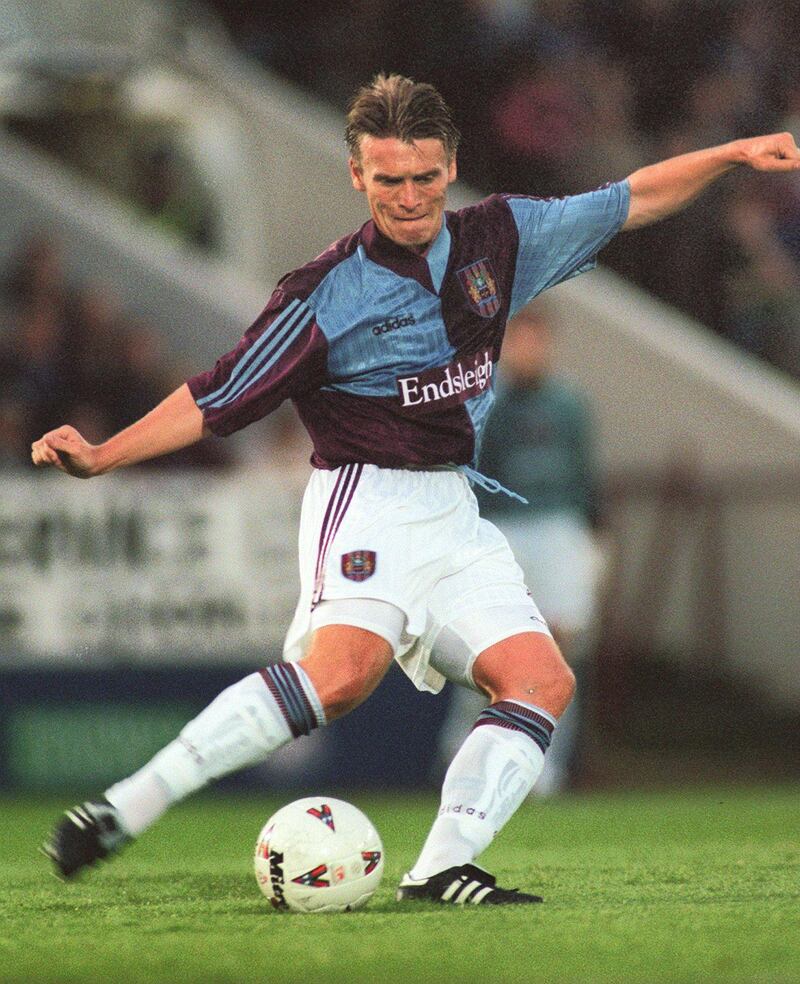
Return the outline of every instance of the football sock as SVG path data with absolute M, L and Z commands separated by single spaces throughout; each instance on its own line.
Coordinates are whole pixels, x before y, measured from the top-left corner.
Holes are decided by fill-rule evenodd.
M 148 827 L 170 806 L 213 780 L 261 761 L 271 752 L 296 737 L 326 723 L 324 711 L 311 681 L 300 665 L 280 662 L 246 677 L 222 692 L 195 718 L 184 727 L 179 736 L 136 773 L 108 789 L 104 796 L 118 810 L 122 824 L 130 836 L 136 836 Z
M 446 869 L 473 861 L 485 849 L 527 796 L 541 771 L 556 721 L 547 711 L 521 702 L 505 700 L 485 708 L 478 717 L 475 725 L 453 760 L 444 779 L 440 809 L 420 855 L 410 874 L 413 879 L 427 878 Z

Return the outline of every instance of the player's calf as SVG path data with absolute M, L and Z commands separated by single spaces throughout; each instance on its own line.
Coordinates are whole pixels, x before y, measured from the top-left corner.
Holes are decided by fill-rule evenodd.
M 299 663 L 312 682 L 323 708 L 327 722 L 341 717 L 360 705 L 375 689 L 383 678 L 392 662 L 394 650 L 385 639 L 373 632 L 356 626 L 331 624 L 320 627 L 315 633 L 309 651 Z

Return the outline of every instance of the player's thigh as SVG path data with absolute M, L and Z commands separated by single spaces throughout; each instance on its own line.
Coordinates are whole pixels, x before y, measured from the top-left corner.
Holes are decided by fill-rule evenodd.
M 313 632 L 309 647 L 300 662 L 313 684 L 329 720 L 340 716 L 357 706 L 373 692 L 387 671 L 395 654 L 405 621 L 405 615 L 394 606 L 370 598 L 322 602 L 312 621 Z

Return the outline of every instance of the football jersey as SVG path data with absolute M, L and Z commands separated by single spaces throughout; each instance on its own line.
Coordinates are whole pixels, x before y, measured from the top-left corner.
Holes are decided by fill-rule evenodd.
M 385 238 L 371 219 L 355 233 L 337 241 L 316 259 L 283 277 L 260 315 L 233 350 L 219 359 L 211 370 L 192 377 L 187 384 L 210 430 L 221 437 L 271 413 L 284 399 L 292 399 L 313 443 L 312 465 L 329 470 L 354 461 L 392 468 L 475 464 L 483 425 L 493 402 L 493 379 L 507 319 L 543 290 L 595 266 L 597 252 L 613 237 L 627 218 L 630 191 L 626 180 L 585 194 L 555 199 L 496 194 L 456 212 L 446 212 L 439 234 L 424 257 Z

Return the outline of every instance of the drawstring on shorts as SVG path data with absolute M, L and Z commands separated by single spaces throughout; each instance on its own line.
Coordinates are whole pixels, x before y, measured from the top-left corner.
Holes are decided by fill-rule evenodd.
M 505 487 L 495 479 L 484 475 L 480 472 L 467 465 L 457 466 L 457 470 L 463 473 L 468 480 L 491 494 L 502 493 L 526 505 L 530 504 L 527 499 L 515 492 Z

